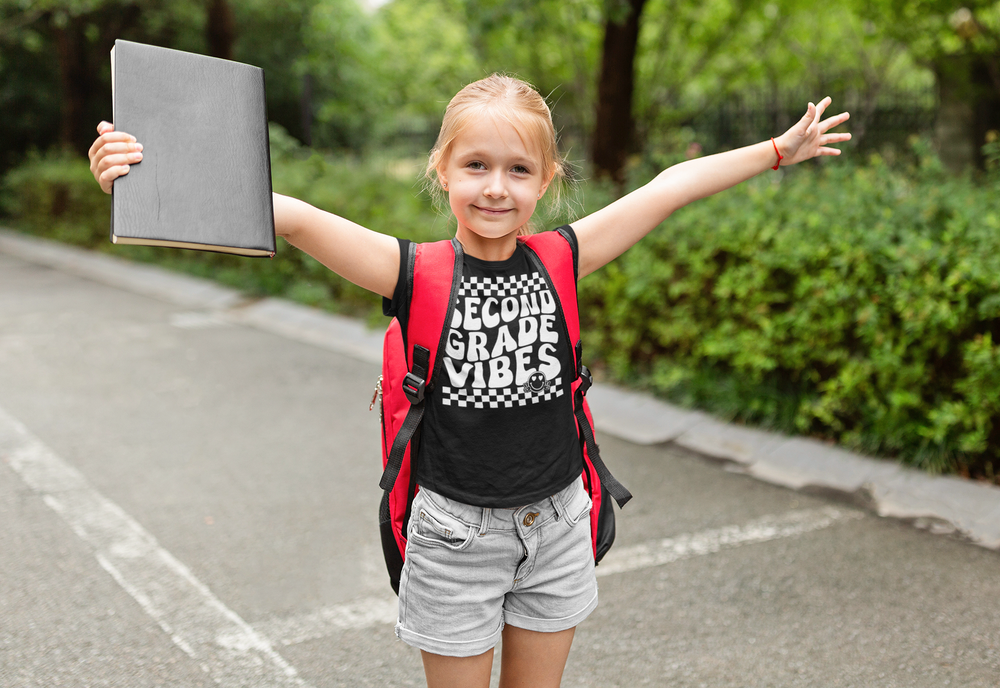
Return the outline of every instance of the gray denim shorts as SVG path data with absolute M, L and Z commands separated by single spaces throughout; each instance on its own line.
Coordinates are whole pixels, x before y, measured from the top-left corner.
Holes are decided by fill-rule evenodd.
M 505 623 L 532 631 L 555 632 L 575 627 L 597 607 L 598 595 L 589 519 L 591 501 L 580 478 L 555 495 L 527 506 L 509 509 L 492 509 L 467 505 L 422 488 L 414 498 L 408 530 L 408 540 L 399 591 L 399 614 L 395 634 L 408 644 L 431 653 L 452 656 L 476 656 L 496 646 Z

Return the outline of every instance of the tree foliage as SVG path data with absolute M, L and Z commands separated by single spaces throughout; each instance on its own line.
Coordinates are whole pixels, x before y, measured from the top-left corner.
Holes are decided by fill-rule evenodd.
M 882 28 L 887 39 L 894 41 L 933 73 L 940 103 L 937 137 L 945 162 L 955 170 L 975 164 L 981 168 L 987 163 L 982 148 L 993 132 L 1000 130 L 1000 3 L 995 0 L 966 0 L 961 3 L 945 0 L 876 0 L 872 2 L 857 2 L 855 8 L 859 15 Z
M 531 81 L 552 103 L 557 127 L 575 159 L 586 158 L 596 125 L 598 75 L 606 32 L 630 5 L 622 0 L 393 0 L 372 13 L 361 9 L 356 0 L 293 0 L 275 4 L 264 0 L 0 0 L 0 100 L 8 126 L 0 135 L 0 170 L 18 159 L 31 146 L 45 148 L 57 142 L 83 150 L 96 121 L 109 116 L 108 48 L 116 36 L 199 52 L 209 52 L 213 34 L 211 8 L 221 4 L 232 9 L 233 58 L 265 67 L 271 116 L 298 138 L 322 147 L 360 151 L 404 145 L 422 149 L 432 137 L 445 103 L 462 84 L 494 71 L 510 72 Z M 628 152 L 640 153 L 662 143 L 662 133 L 691 123 L 697 116 L 730 100 L 751 97 L 761 102 L 816 99 L 827 93 L 848 98 L 860 129 L 881 100 L 895 93 L 926 93 L 934 77 L 935 58 L 962 53 L 994 55 L 1000 2 L 968 2 L 973 20 L 963 20 L 945 0 L 851 0 L 825 8 L 822 22 L 806 0 L 647 0 L 643 5 L 634 63 L 635 89 L 632 108 L 636 131 Z
M 380 106 L 392 116 L 382 118 L 379 134 L 382 139 L 396 135 L 415 137 L 417 148 L 430 149 L 445 105 L 459 87 L 480 77 L 479 59 L 475 52 L 468 28 L 450 0 L 397 0 L 382 7 L 373 22 L 378 82 L 382 85 Z
M 572 147 L 583 146 L 588 139 L 594 123 L 593 103 L 596 90 L 596 71 L 599 63 L 602 32 L 603 3 L 599 0 L 484 0 L 461 0 L 462 14 L 481 65 L 480 73 L 484 75 L 494 71 L 512 73 L 528 80 L 553 104 L 556 125 Z

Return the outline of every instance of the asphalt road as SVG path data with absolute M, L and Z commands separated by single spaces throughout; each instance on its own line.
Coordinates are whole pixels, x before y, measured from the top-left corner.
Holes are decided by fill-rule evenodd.
M 322 349 L 0 255 L 0 604 L 0 686 L 422 686 L 419 655 L 392 635 L 392 597 L 382 565 L 376 525 L 380 473 L 377 418 L 367 410 L 378 367 Z M 563 685 L 569 686 L 1000 686 L 1000 554 L 876 516 L 839 501 L 767 485 L 689 454 L 601 437 L 603 455 L 636 497 L 619 516 L 618 542 L 600 568 L 601 606 L 578 630 Z

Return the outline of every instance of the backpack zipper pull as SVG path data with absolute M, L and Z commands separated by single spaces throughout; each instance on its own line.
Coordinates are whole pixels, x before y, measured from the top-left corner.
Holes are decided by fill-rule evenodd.
M 382 393 L 382 384 L 383 378 L 381 374 L 376 383 L 374 393 L 369 407 L 369 411 L 373 410 L 375 404 L 378 399 Z

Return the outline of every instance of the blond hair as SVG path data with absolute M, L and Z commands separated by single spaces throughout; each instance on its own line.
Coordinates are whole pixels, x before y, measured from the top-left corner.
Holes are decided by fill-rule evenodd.
M 425 173 L 428 189 L 435 201 L 443 201 L 444 193 L 436 174 L 437 169 L 447 162 L 455 141 L 470 123 L 486 116 L 497 117 L 513 126 L 527 148 L 532 149 L 540 156 L 542 178 L 556 183 L 555 198 L 558 204 L 559 192 L 558 183 L 566 177 L 565 163 L 558 151 L 557 139 L 549 107 L 542 96 L 528 82 L 509 76 L 495 73 L 490 76 L 467 85 L 454 96 L 447 106 L 437 141 L 430 153 Z M 518 230 L 519 235 L 529 234 L 534 231 L 529 221 Z

